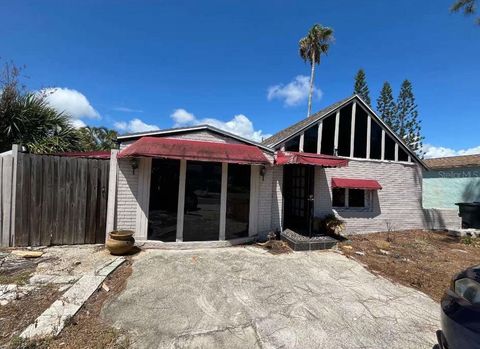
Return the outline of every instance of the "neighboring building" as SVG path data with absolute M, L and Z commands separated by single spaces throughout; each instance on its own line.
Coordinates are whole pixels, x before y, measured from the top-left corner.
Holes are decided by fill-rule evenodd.
M 307 232 L 313 217 L 321 217 L 333 213 L 345 221 L 348 234 L 416 228 L 434 228 L 459 227 L 460 222 L 455 210 L 423 210 L 422 205 L 422 170 L 426 166 L 375 114 L 357 95 L 345 99 L 277 133 L 260 144 L 209 126 L 204 126 L 156 131 L 119 136 L 120 152 L 112 152 L 111 165 L 108 229 L 130 229 L 136 231 L 136 240 L 157 240 L 168 242 L 225 240 L 243 241 L 254 236 L 264 236 L 269 232 L 288 228 L 301 232 Z
M 424 208 L 440 208 L 459 209 L 454 203 L 463 202 L 471 202 L 480 201 L 480 154 L 475 155 L 469 155 L 448 157 L 428 159 L 424 161 L 429 170 L 423 173 L 423 184 L 424 188 L 423 193 Z

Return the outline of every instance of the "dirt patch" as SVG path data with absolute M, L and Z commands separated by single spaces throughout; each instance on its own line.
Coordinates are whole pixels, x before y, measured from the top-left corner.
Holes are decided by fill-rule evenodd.
M 264 243 L 257 243 L 256 246 L 265 249 L 271 253 L 271 254 L 275 255 L 287 253 L 291 253 L 293 252 L 291 248 L 283 241 L 279 240 L 270 240 Z
M 344 254 L 364 264 L 370 270 L 401 284 L 418 289 L 439 302 L 445 290 L 449 287 L 452 276 L 470 266 L 480 263 L 480 244 L 475 240 L 450 236 L 445 232 L 423 231 L 416 230 L 412 231 L 366 234 L 351 236 L 349 240 L 341 243 L 340 247 Z
M 48 343 L 48 348 L 113 348 L 117 349 L 129 347 L 129 343 L 128 336 L 126 332 L 115 329 L 111 325 L 101 318 L 101 310 L 104 304 L 115 298 L 125 288 L 128 277 L 132 274 L 131 260 L 128 260 L 122 265 L 107 278 L 104 283 L 108 289 L 108 293 L 104 288 L 100 287 L 89 299 L 71 321 L 64 329 L 57 338 L 51 339 Z
M 0 347 L 8 343 L 17 336 L 29 325 L 59 297 L 61 293 L 56 286 L 43 286 L 36 289 L 23 298 L 11 302 L 3 306 L 0 306 Z

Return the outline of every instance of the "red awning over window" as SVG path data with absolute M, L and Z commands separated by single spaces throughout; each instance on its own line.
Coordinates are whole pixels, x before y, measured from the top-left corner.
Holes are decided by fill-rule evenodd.
M 312 165 L 326 167 L 341 167 L 348 166 L 348 160 L 333 156 L 318 154 L 295 152 L 284 152 L 278 151 L 276 154 L 276 164 L 279 165 L 297 164 Z
M 144 157 L 165 158 L 217 162 L 224 162 L 242 164 L 269 164 L 270 162 L 258 147 L 241 144 L 236 144 L 220 143 L 180 139 L 149 137 L 143 137 L 138 140 L 120 152 L 118 158 L 135 157 Z
M 375 190 L 383 189 L 382 188 L 378 181 L 369 179 L 357 179 L 337 178 L 332 178 L 331 180 L 332 184 L 332 188 L 349 188 L 354 189 Z

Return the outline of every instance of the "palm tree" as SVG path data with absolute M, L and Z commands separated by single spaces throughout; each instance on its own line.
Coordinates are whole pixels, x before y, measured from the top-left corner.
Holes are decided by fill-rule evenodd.
M 309 61 L 311 65 L 310 88 L 308 102 L 308 110 L 307 117 L 310 116 L 313 90 L 315 67 L 316 64 L 320 64 L 321 54 L 326 55 L 329 49 L 330 43 L 334 40 L 333 29 L 325 27 L 320 24 L 315 24 L 310 30 L 304 38 L 299 41 L 299 53 L 304 62 Z
M 477 8 L 476 7 L 476 0 L 456 0 L 454 4 L 451 7 L 451 12 L 457 12 L 462 11 L 466 15 L 471 15 L 475 13 Z M 477 24 L 479 24 L 480 26 L 480 17 L 476 19 Z

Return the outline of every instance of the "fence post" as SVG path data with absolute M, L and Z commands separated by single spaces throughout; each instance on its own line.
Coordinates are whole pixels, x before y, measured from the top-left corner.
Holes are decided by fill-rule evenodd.
M 11 198 L 12 202 L 11 207 L 11 218 L 10 241 L 10 246 L 15 246 L 15 238 L 16 232 L 15 228 L 16 214 L 16 206 L 17 184 L 17 171 L 18 163 L 19 145 L 13 143 L 12 148 L 12 159 L 13 163 L 12 176 L 12 191 Z
M 114 230 L 115 222 L 115 209 L 116 201 L 117 167 L 117 159 L 118 149 L 112 149 L 111 153 L 110 162 L 109 175 L 108 198 L 107 204 L 106 223 L 106 233 L 105 238 L 108 239 L 108 233 Z

